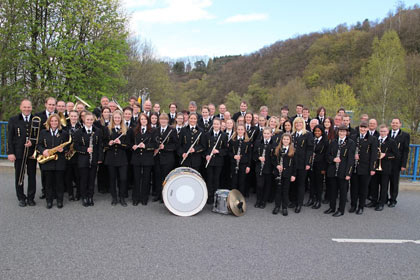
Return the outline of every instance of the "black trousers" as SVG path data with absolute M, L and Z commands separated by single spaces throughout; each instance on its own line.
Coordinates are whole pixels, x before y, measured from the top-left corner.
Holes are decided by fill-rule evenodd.
M 159 158 L 155 157 L 154 159 L 154 163 L 152 171 L 153 175 L 152 182 L 152 195 L 157 196 L 159 196 L 159 193 L 161 189 L 162 179 L 161 169 L 160 162 Z
M 65 179 L 64 183 L 65 185 L 65 189 L 69 195 L 69 196 L 74 194 L 74 186 L 76 186 L 76 192 L 79 197 L 80 195 L 80 187 L 79 183 L 80 181 L 78 168 L 77 163 L 72 163 L 69 161 L 66 162 Z
M 290 182 L 290 178 L 288 178 L 282 177 L 281 185 L 280 183 L 279 185 L 277 180 L 276 183 L 276 188 L 275 206 L 278 207 L 282 207 L 282 209 L 287 209 L 289 202 L 289 194 Z
M 338 210 L 344 214 L 347 197 L 347 191 L 348 183 L 349 182 L 344 179 L 336 177 L 330 177 L 332 178 L 328 178 L 328 179 L 330 183 L 330 206 L 334 211 L 336 208 L 336 203 L 339 193 L 340 197 L 339 202 L 339 206 Z
M 206 172 L 207 174 L 206 178 L 207 178 L 208 198 L 213 201 L 214 195 L 216 190 L 220 188 L 220 179 L 222 171 L 223 166 L 210 166 L 210 164 L 207 168 Z
M 236 164 L 235 165 L 231 165 L 231 169 L 232 173 L 231 172 L 232 180 L 232 189 L 237 189 L 244 195 L 246 187 L 246 169 L 247 165 L 242 163 L 240 164 L 239 165 L 239 169 L 237 173 L 236 172 L 235 170 Z
M 219 185 L 223 187 L 225 189 L 231 189 L 231 172 L 230 168 L 231 168 L 230 158 L 227 156 L 225 156 L 224 161 L 224 163 L 221 174 L 221 182 L 219 182 Z
M 57 201 L 63 201 L 64 187 L 64 175 L 65 171 L 60 171 L 55 170 L 51 171 L 43 171 L 45 175 L 46 181 L 45 191 L 46 193 L 46 198 L 47 202 L 52 202 L 54 197 L 54 195 L 56 195 Z
M 246 181 L 246 185 L 245 196 L 247 196 L 248 197 L 251 190 L 254 189 L 255 192 L 256 190 L 257 182 L 256 163 L 255 161 L 252 161 L 250 168 L 250 172 L 247 175 Z
M 152 169 L 152 166 L 145 166 L 135 165 L 134 168 L 134 182 L 135 182 L 132 194 L 132 198 L 133 202 L 147 202 L 150 192 L 150 177 Z
M 367 197 L 368 189 L 371 177 L 369 174 L 365 175 L 361 175 L 353 174 L 351 178 L 350 192 L 351 198 L 351 206 L 355 207 L 364 208 L 366 199 Z
M 102 163 L 100 164 L 98 164 L 98 178 L 97 180 L 98 192 L 102 193 L 106 193 L 109 192 L 109 181 L 110 183 L 108 169 L 106 165 Z
M 296 179 L 294 183 L 290 185 L 290 191 L 289 196 L 290 194 L 290 200 L 298 205 L 302 206 L 303 204 L 304 197 L 305 191 L 305 186 L 307 174 L 307 171 L 304 169 L 297 169 L 296 174 Z
M 399 192 L 399 188 L 400 172 L 400 168 L 397 169 L 393 168 L 392 172 L 390 175 L 390 189 L 389 191 L 390 197 L 389 201 L 395 203 L 398 201 L 396 200 Z
M 321 169 L 316 165 L 315 166 L 314 164 L 312 172 L 311 170 L 310 187 L 310 198 L 317 201 L 321 201 L 322 199 L 323 186 L 323 182 L 324 174 L 321 173 Z
M 117 178 L 118 180 L 118 197 L 123 198 L 126 196 L 127 188 L 127 165 L 122 165 L 124 166 L 108 166 L 109 177 L 110 181 L 110 192 L 112 196 L 113 199 L 117 199 Z
M 256 179 L 256 184 L 257 188 L 256 189 L 257 201 L 260 202 L 267 202 L 269 198 L 272 184 L 272 175 L 270 174 L 262 174 L 260 177 L 259 173 L 255 175 Z
M 97 173 L 97 165 L 92 165 L 91 168 L 86 167 L 80 168 L 79 167 L 80 185 L 80 189 L 82 198 L 93 198 L 95 181 Z
M 156 196 L 160 199 L 162 199 L 163 182 L 168 174 L 173 170 L 173 164 L 164 164 L 162 165 L 160 161 L 160 165 L 153 167 L 159 169 L 158 172 L 160 175 L 160 176 L 155 178 L 157 186 L 156 187 Z
M 387 202 L 388 196 L 387 196 L 389 181 L 390 183 L 390 175 L 388 174 L 383 174 L 383 172 L 378 172 L 377 170 L 375 176 L 374 174 L 375 180 L 375 185 L 372 191 L 372 201 L 377 203 L 378 204 L 383 206 Z
M 14 162 L 15 172 L 15 182 L 16 194 L 19 201 L 27 199 L 30 200 L 34 200 L 35 195 L 36 191 L 36 167 L 37 161 L 33 159 L 28 158 L 26 162 L 26 172 L 28 180 L 27 194 L 25 197 L 24 190 L 24 184 L 21 186 L 18 185 L 19 177 L 21 171 L 22 163 L 23 159 L 18 159 Z

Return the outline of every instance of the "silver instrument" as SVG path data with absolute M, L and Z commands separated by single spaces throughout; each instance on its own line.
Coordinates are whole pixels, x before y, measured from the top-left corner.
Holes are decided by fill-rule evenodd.
M 284 161 L 283 159 L 285 155 L 285 149 L 282 149 L 282 152 L 280 154 L 279 165 L 283 167 L 283 163 Z M 279 185 L 281 185 L 282 181 L 282 176 L 283 168 L 281 172 L 280 170 L 279 173 L 278 177 L 275 178 L 275 180 L 277 180 Z
M 205 168 L 207 168 L 214 154 L 214 150 L 215 150 L 218 144 L 220 139 L 221 139 L 221 135 L 222 135 L 220 131 L 219 134 L 219 135 L 217 140 L 210 154 L 210 158 L 207 162 Z
M 238 159 L 237 161 L 236 159 L 235 174 L 238 174 L 240 162 L 240 159 Z M 238 144 L 238 150 L 236 155 L 239 155 L 240 157 L 241 151 L 241 142 L 242 144 L 241 140 Z
M 193 143 L 188 150 L 186 154 L 186 156 L 181 162 L 181 166 L 185 160 L 189 155 L 191 151 L 191 149 L 195 146 L 199 139 L 202 133 L 201 131 L 200 133 L 196 139 Z
M 313 153 L 311 157 L 310 165 L 310 169 L 311 171 L 313 170 L 314 160 L 315 160 L 316 152 L 315 153 L 317 140 L 315 137 L 314 142 L 313 149 Z
M 341 163 L 337 162 L 336 162 L 335 166 L 336 165 L 335 175 L 337 178 L 339 169 L 340 164 Z M 343 145 L 344 145 L 344 141 L 343 144 L 341 145 L 338 145 L 338 149 L 336 157 L 340 158 L 341 150 L 342 145 Z
M 259 175 L 262 176 L 263 172 L 264 164 L 265 166 L 265 161 L 263 162 L 261 162 L 261 167 Z M 266 153 L 266 149 L 264 146 L 261 157 L 264 157 L 265 158 Z
M 164 139 L 161 143 L 162 144 L 164 144 L 168 139 L 173 130 L 170 130 L 166 137 Z M 155 156 L 159 153 L 160 149 L 161 148 L 159 148 L 155 150 L 154 155 Z
M 93 138 L 94 133 L 93 131 L 90 135 L 89 142 L 89 148 L 91 148 L 92 150 L 91 154 L 90 152 L 89 155 L 89 168 L 90 168 L 92 164 L 93 154 Z

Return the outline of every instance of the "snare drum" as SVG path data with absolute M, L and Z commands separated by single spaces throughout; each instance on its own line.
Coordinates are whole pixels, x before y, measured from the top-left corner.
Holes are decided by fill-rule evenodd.
M 215 192 L 214 198 L 214 202 L 212 210 L 214 212 L 224 214 L 228 214 L 230 213 L 228 207 L 228 197 L 230 190 L 224 189 L 220 189 Z
M 217 213 L 226 214 L 232 214 L 236 216 L 241 216 L 245 214 L 246 210 L 246 204 L 245 199 L 240 192 L 236 189 L 232 190 L 224 189 L 220 189 L 215 192 L 213 208 L 212 211 Z
M 169 211 L 178 216 L 191 216 L 196 214 L 201 211 L 207 202 L 208 194 L 206 184 L 199 172 L 189 167 L 180 167 L 173 170 L 168 174 L 163 183 L 162 197 L 165 205 Z

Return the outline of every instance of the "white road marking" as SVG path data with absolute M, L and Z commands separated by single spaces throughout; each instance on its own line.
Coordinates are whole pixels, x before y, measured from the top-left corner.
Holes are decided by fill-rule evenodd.
M 410 243 L 419 244 L 420 246 L 420 240 L 409 240 L 389 239 L 343 239 L 333 238 L 332 241 L 340 243 L 368 243 L 387 244 L 397 244 Z

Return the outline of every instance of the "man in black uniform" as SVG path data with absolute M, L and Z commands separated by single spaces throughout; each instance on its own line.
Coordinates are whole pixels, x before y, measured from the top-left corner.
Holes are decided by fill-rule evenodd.
M 15 116 L 9 119 L 8 126 L 7 152 L 9 161 L 14 162 L 15 170 L 15 182 L 16 194 L 19 202 L 19 206 L 24 207 L 27 205 L 31 206 L 35 206 L 34 200 L 36 189 L 36 160 L 30 158 L 35 149 L 35 141 L 30 141 L 29 138 L 32 138 L 30 134 L 31 133 L 30 129 L 33 115 L 31 115 L 32 109 L 32 105 L 30 101 L 26 99 L 21 101 L 20 108 L 21 114 Z M 28 183 L 27 194 L 25 197 L 23 183 L 19 185 L 19 178 L 21 171 L 22 165 L 24 158 L 24 149 L 29 148 L 27 155 L 26 164 L 26 169 L 28 177 Z
M 389 201 L 388 206 L 392 208 L 396 206 L 397 202 L 396 197 L 397 199 L 399 189 L 399 185 L 400 171 L 405 171 L 407 163 L 409 151 L 410 136 L 408 133 L 401 131 L 401 120 L 398 118 L 394 118 L 391 123 L 391 127 L 392 129 L 389 134 L 391 138 L 395 141 L 399 152 L 400 157 L 392 162 L 392 171 L 390 177 L 390 197 Z
M 241 116 L 245 117 L 246 113 L 247 113 L 247 109 L 248 107 L 247 102 L 243 101 L 242 101 L 240 105 L 240 112 L 236 112 L 232 117 L 232 119 L 236 122 L 239 117 Z
M 372 136 L 367 132 L 368 128 L 368 123 L 364 121 L 360 123 L 358 129 L 359 133 L 351 135 L 351 138 L 356 144 L 354 173 L 351 179 L 351 187 L 350 191 L 351 195 L 351 207 L 349 211 L 351 213 L 356 212 L 356 214 L 362 214 L 364 208 L 368 190 L 368 188 L 371 177 L 375 175 L 375 163 L 377 159 L 377 152 L 378 150 L 376 137 Z M 355 210 L 358 205 L 357 211 Z
M 344 215 L 347 196 L 347 187 L 353 171 L 355 156 L 355 143 L 347 135 L 348 131 L 346 125 L 341 125 L 338 129 L 339 136 L 338 139 L 334 139 L 328 147 L 327 158 L 328 165 L 327 170 L 327 176 L 330 183 L 330 208 L 323 213 L 327 214 L 335 213 L 332 216 L 337 217 Z M 340 194 L 339 207 L 336 212 L 336 202 L 338 195 L 338 191 Z
M 93 114 L 95 115 L 97 119 L 99 119 L 101 115 L 102 109 L 103 108 L 107 106 L 108 106 L 109 102 L 109 98 L 105 96 L 103 96 L 100 101 L 101 105 L 102 106 L 97 107 L 93 110 Z

